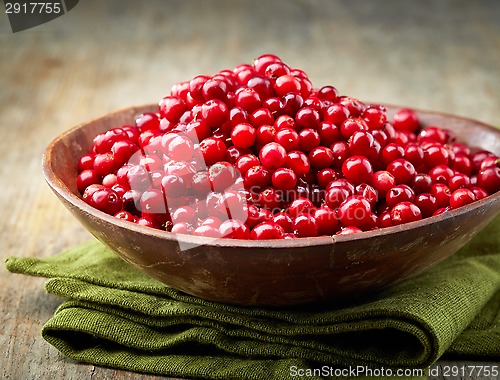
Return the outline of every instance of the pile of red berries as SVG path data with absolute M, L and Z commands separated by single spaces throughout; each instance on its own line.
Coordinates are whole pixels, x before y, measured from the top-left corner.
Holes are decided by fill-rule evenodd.
M 421 130 L 417 116 L 411 109 L 400 109 L 390 123 L 384 106 L 366 104 L 352 97 L 340 95 L 334 86 L 326 86 L 316 89 L 302 70 L 291 68 L 275 55 L 267 54 L 256 59 L 252 65 L 242 64 L 231 70 L 223 70 L 212 76 L 199 75 L 191 80 L 174 85 L 169 95 L 160 100 L 157 112 L 140 114 L 134 124 L 112 129 L 95 137 L 92 151 L 79 159 L 77 185 L 86 203 L 102 211 L 131 222 L 176 233 L 244 239 L 275 239 L 356 233 L 418 220 L 445 212 L 484 198 L 500 189 L 500 159 L 484 149 L 473 151 L 468 147 L 455 141 L 453 133 L 436 125 Z

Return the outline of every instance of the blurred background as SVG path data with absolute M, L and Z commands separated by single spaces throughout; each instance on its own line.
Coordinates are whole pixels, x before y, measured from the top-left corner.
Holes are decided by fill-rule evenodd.
M 375 1 L 353 0 L 210 0 L 81 0 L 70 12 L 48 23 L 13 34 L 7 16 L 0 13 L 0 211 L 0 251 L 3 259 L 8 256 L 48 256 L 91 237 L 60 204 L 44 182 L 41 170 L 41 160 L 44 149 L 54 137 L 73 126 L 117 109 L 139 104 L 154 103 L 167 94 L 174 83 L 191 79 L 198 74 L 214 74 L 219 70 L 247 63 L 263 53 L 277 53 L 288 65 L 305 70 L 315 86 L 334 85 L 344 95 L 350 95 L 369 102 L 389 103 L 461 115 L 499 126 L 500 76 L 500 1 L 496 0 L 383 0 Z M 42 295 L 41 282 L 13 277 L 0 265 L 1 302 L 4 313 L 0 319 L 0 325 L 5 337 L 22 334 L 37 337 L 32 345 L 47 348 L 38 337 L 40 322 L 46 320 L 60 301 Z M 13 344 L 3 358 L 8 358 L 7 373 L 12 366 L 30 366 L 24 362 L 21 346 Z M 55 350 L 50 350 L 47 363 L 55 363 L 58 357 Z M 30 314 L 21 318 L 16 310 L 31 310 Z

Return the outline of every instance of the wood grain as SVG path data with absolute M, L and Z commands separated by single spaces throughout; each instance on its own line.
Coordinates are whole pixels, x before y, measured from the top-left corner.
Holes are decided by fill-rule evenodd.
M 0 222 L 0 254 L 3 260 L 9 256 L 48 256 L 90 238 L 90 234 L 66 211 L 44 183 L 40 166 L 42 152 L 52 139 L 72 126 L 120 108 L 154 102 L 167 94 L 172 84 L 200 73 L 208 74 L 246 62 L 263 53 L 274 52 L 287 62 L 308 72 L 315 85 L 333 84 L 343 93 L 371 101 L 399 104 L 452 113 L 498 125 L 500 41 L 500 3 L 496 1 L 384 1 L 380 2 L 309 0 L 277 0 L 270 2 L 235 0 L 204 2 L 192 0 L 148 1 L 86 0 L 62 17 L 36 28 L 12 34 L 5 15 L 0 15 L 0 161 L 0 208 L 3 212 Z M 40 337 L 41 326 L 51 316 L 61 300 L 43 293 L 43 280 L 13 275 L 0 265 L 0 348 L 0 377 L 7 379 L 150 379 L 154 377 L 75 363 L 63 357 Z

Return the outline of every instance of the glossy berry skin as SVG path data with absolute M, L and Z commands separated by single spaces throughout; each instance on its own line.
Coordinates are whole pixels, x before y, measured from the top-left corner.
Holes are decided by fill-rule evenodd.
M 272 175 L 272 184 L 276 189 L 281 190 L 292 190 L 297 184 L 297 176 L 294 171 L 288 168 L 277 168 Z
M 438 208 L 436 199 L 433 194 L 427 193 L 421 193 L 416 196 L 413 203 L 420 209 L 423 217 L 430 217 L 435 213 Z
M 363 183 L 367 183 L 370 181 L 373 174 L 373 169 L 371 164 L 367 158 L 363 156 L 352 156 L 345 160 L 342 166 L 342 172 L 347 179 L 352 183 L 356 185 Z
M 292 228 L 294 234 L 298 237 L 313 237 L 318 235 L 318 226 L 316 220 L 313 215 L 307 214 L 301 214 L 294 218 Z
M 82 194 L 84 194 L 83 193 L 87 187 L 93 184 L 100 184 L 101 182 L 101 177 L 95 170 L 89 169 L 84 169 L 77 177 L 76 183 L 78 191 Z
M 234 145 L 240 148 L 248 148 L 252 146 L 255 142 L 256 138 L 256 132 L 255 128 L 251 125 L 247 123 L 242 123 L 235 126 L 231 132 L 231 139 Z
M 394 128 L 397 130 L 402 130 L 406 131 L 413 132 L 417 131 L 419 127 L 419 123 L 418 118 L 416 114 L 413 110 L 409 109 L 402 109 L 395 113 L 394 120 Z
M 299 215 L 303 214 L 307 214 L 313 212 L 316 208 L 310 199 L 301 197 L 300 197 L 296 199 L 289 205 L 288 212 L 292 217 L 296 217 Z
M 219 231 L 222 237 L 234 239 L 241 239 L 246 240 L 250 239 L 250 230 L 243 222 L 234 219 L 230 219 L 223 222 L 219 227 Z
M 396 180 L 394 176 L 389 172 L 385 170 L 381 170 L 383 171 L 378 171 L 374 173 L 371 180 L 371 184 L 378 193 L 379 197 L 384 198 L 389 190 L 396 185 Z
M 210 137 L 205 139 L 200 143 L 199 148 L 202 154 L 204 160 L 207 166 L 209 166 L 219 161 L 224 161 L 227 156 L 227 148 L 223 141 L 219 139 Z
M 413 165 L 408 160 L 404 159 L 396 159 L 389 164 L 386 169 L 389 172 L 393 175 L 395 179 L 397 184 L 410 184 L 416 174 L 416 171 Z
M 109 188 L 101 188 L 94 192 L 91 197 L 91 201 L 88 203 L 97 209 L 111 215 L 114 215 L 119 212 L 122 208 L 122 201 L 116 192 Z
M 284 166 L 287 158 L 287 152 L 285 148 L 281 145 L 274 142 L 272 142 L 267 144 L 260 150 L 259 154 L 259 158 L 262 165 L 269 169 L 273 170 Z
M 328 148 L 323 146 L 319 146 L 314 148 L 309 152 L 308 157 L 311 165 L 314 169 L 318 170 L 325 169 L 330 167 L 333 161 L 333 152 Z
M 284 166 L 294 171 L 297 176 L 302 176 L 309 172 L 310 168 L 310 163 L 308 157 L 303 152 L 299 151 L 292 151 L 287 154 Z
M 500 167 L 496 166 L 491 166 L 479 171 L 477 177 L 477 185 L 482 188 L 486 190 L 490 195 L 500 190 Z
M 450 207 L 451 209 L 455 209 L 466 205 L 472 203 L 477 200 L 476 199 L 475 195 L 471 190 L 462 188 L 454 191 L 451 195 L 449 203 L 450 203 Z
M 266 240 L 283 239 L 285 233 L 282 227 L 276 223 L 267 221 L 269 222 L 263 222 L 258 224 L 251 230 L 250 237 L 253 240 Z
M 339 222 L 336 215 L 335 210 L 332 209 L 326 206 L 324 206 L 315 210 L 312 214 L 316 222 L 318 230 L 317 234 L 320 236 L 323 235 L 332 235 L 338 230 L 339 226 Z
M 367 222 L 368 218 L 370 218 L 371 210 L 371 206 L 369 202 L 363 197 L 358 195 L 354 195 L 349 197 L 343 202 L 342 202 L 338 208 L 337 214 L 341 225 L 345 227 L 350 226 L 360 227 Z
M 410 202 L 402 202 L 395 205 L 390 212 L 392 224 L 395 225 L 417 221 L 422 219 L 422 214 L 419 208 L 414 204 Z
M 415 197 L 415 193 L 409 186 L 402 184 L 404 185 L 398 185 L 392 188 L 387 192 L 385 200 L 387 204 L 391 207 L 395 206 L 397 203 L 404 202 L 413 202 Z

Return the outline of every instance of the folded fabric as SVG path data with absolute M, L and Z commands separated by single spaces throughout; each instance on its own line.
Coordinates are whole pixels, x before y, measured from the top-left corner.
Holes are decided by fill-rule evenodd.
M 500 358 L 500 218 L 499 216 L 467 245 L 450 258 L 422 274 L 371 297 L 349 304 L 308 305 L 285 309 L 255 308 L 221 304 L 200 299 L 175 290 L 152 279 L 123 261 L 99 242 L 92 241 L 49 258 L 8 258 L 6 264 L 10 272 L 47 277 L 46 291 L 67 298 L 43 327 L 42 336 L 63 354 L 75 360 L 126 370 L 172 376 L 214 379 L 276 379 L 289 378 L 309 370 L 366 366 L 370 368 L 426 368 L 443 355 L 489 360 Z

